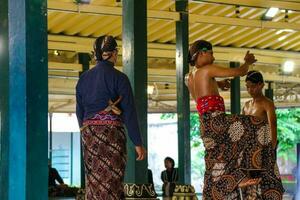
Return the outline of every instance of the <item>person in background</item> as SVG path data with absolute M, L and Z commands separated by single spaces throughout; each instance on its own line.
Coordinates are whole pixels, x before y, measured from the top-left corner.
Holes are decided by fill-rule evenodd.
M 170 157 L 166 157 L 164 160 L 164 163 L 166 170 L 162 171 L 161 174 L 161 179 L 163 182 L 162 190 L 163 192 L 163 196 L 164 200 L 168 200 L 172 198 L 174 190 L 175 190 L 176 183 L 178 180 L 178 171 L 176 167 L 175 169 L 175 164 L 174 160 Z
M 152 170 L 148 168 L 147 171 L 147 173 L 148 183 L 153 185 L 154 188 L 153 175 Z
M 49 196 L 55 196 L 62 195 L 64 193 L 64 189 L 67 188 L 67 185 L 66 185 L 56 169 L 51 166 L 51 162 L 52 161 L 48 160 L 48 190 Z
M 143 145 L 137 117 L 133 94 L 128 77 L 123 73 L 114 68 L 116 64 L 118 56 L 117 44 L 115 40 L 112 36 L 102 36 L 96 39 L 94 46 L 94 51 L 97 62 L 96 66 L 81 75 L 76 86 L 76 113 L 81 133 L 85 168 L 86 182 L 86 200 L 103 200 L 112 199 L 119 200 L 124 199 L 123 184 L 127 156 L 126 145 L 125 125 L 127 129 L 129 137 L 135 146 L 138 161 L 146 158 L 146 151 Z

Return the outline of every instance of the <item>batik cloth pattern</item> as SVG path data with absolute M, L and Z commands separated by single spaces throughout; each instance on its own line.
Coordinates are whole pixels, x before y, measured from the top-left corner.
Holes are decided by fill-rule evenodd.
M 119 116 L 111 112 L 101 112 L 83 123 L 84 127 L 81 132 L 86 178 L 86 200 L 120 200 L 124 199 L 123 184 L 126 162 L 126 143 L 125 130 L 122 122 Z
M 250 199 L 255 195 L 255 199 L 274 200 L 281 200 L 284 190 L 280 179 L 276 161 L 275 151 L 272 148 L 269 127 L 266 121 L 262 121 L 252 116 L 238 115 L 233 115 L 225 114 L 224 109 L 211 111 L 208 109 L 203 113 L 199 113 L 201 128 L 201 137 L 203 141 L 205 149 L 205 160 L 206 168 L 204 180 L 203 200 L 235 200 L 240 199 L 238 185 L 244 178 L 251 178 L 248 172 L 250 170 L 256 170 L 260 172 L 258 176 L 262 179 L 258 186 L 243 189 L 243 195 L 244 199 Z M 209 97 L 198 98 L 198 107 L 206 108 L 202 104 L 211 105 L 205 101 L 211 101 Z

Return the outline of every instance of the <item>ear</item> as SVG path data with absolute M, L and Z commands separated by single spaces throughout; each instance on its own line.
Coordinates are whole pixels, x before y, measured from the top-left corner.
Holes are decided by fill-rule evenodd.
M 263 89 L 261 88 L 263 88 L 265 84 L 263 83 L 259 83 L 259 88 Z
M 115 50 L 113 52 L 116 57 L 118 56 L 118 52 L 119 51 Z

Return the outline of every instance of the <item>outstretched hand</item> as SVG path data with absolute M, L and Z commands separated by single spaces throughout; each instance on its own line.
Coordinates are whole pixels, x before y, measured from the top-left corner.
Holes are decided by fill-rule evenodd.
M 135 150 L 137 154 L 137 156 L 136 160 L 144 160 L 146 157 L 147 153 L 146 149 L 142 146 L 135 146 Z
M 246 64 L 250 65 L 256 62 L 257 60 L 252 52 L 251 54 L 249 50 L 248 50 L 244 58 L 244 60 Z
M 217 83 L 220 89 L 224 91 L 226 91 L 230 89 L 231 84 L 230 83 L 230 79 L 227 79 L 219 81 Z

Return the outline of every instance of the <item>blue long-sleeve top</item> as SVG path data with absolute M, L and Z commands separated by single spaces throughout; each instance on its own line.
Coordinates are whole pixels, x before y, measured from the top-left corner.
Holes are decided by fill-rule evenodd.
M 78 82 L 76 86 L 76 113 L 78 121 L 80 128 L 83 124 L 83 121 L 92 117 L 97 113 L 105 109 L 108 105 L 109 100 L 116 101 L 120 96 L 122 97 L 121 102 L 117 105 L 122 111 L 121 117 L 123 121 L 126 126 L 129 136 L 132 142 L 137 146 L 142 145 L 142 141 L 138 123 L 134 99 L 131 86 L 128 77 L 123 73 L 114 68 L 113 62 L 105 61 L 99 61 L 95 67 L 83 73 L 80 77 Z

